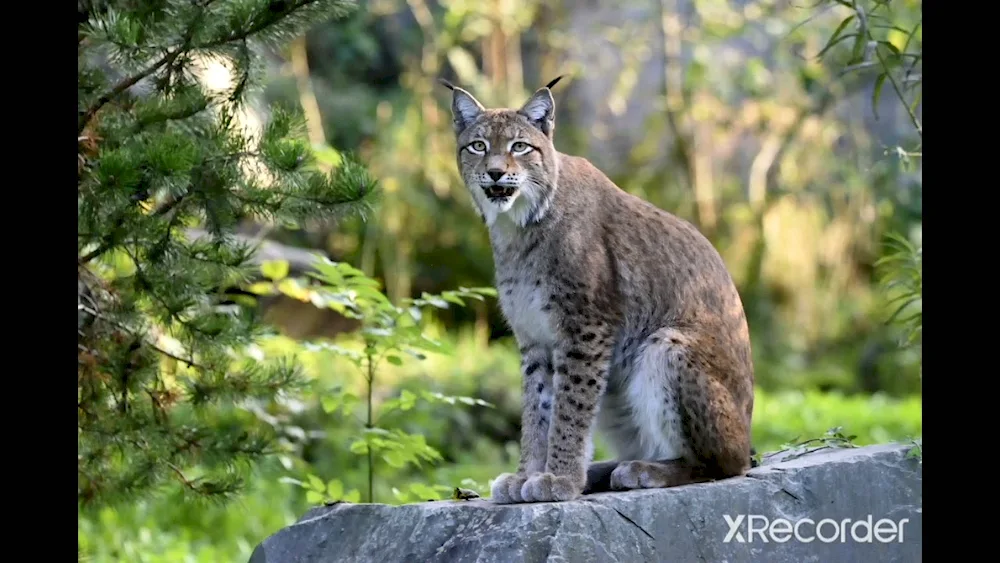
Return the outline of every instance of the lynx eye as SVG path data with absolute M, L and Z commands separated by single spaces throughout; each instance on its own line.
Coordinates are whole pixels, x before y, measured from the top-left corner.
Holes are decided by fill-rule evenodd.
M 485 142 L 480 140 L 481 141 L 475 141 L 469 144 L 467 147 L 471 152 L 478 154 L 483 154 L 487 151 L 487 146 Z
M 527 152 L 532 148 L 527 143 L 518 141 L 514 143 L 511 147 L 511 152 L 515 154 L 522 154 Z

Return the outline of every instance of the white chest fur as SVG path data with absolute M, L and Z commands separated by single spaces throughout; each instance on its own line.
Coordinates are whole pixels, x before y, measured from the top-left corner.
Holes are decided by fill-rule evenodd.
M 500 289 L 500 303 L 502 311 L 521 345 L 534 344 L 554 345 L 556 338 L 552 317 L 547 307 L 549 305 L 548 292 L 544 280 L 538 280 L 528 277 L 520 277 Z

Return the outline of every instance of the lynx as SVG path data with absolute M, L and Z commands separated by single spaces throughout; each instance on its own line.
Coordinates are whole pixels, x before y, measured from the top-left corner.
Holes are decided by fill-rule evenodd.
M 535 92 L 519 109 L 487 109 L 466 90 L 441 80 L 452 92 L 452 111 L 459 170 L 481 219 L 485 222 L 493 253 L 500 308 L 515 336 L 522 357 L 523 395 L 520 462 L 515 473 L 503 473 L 494 480 L 491 493 L 495 503 L 567 501 L 597 491 L 668 487 L 739 476 L 751 467 L 750 435 L 754 381 L 749 334 L 742 301 L 719 253 L 693 225 L 619 188 L 586 159 L 561 153 L 554 148 L 555 104 L 551 91 L 561 76 Z M 617 455 L 614 460 L 592 463 L 594 430 L 602 431 Z

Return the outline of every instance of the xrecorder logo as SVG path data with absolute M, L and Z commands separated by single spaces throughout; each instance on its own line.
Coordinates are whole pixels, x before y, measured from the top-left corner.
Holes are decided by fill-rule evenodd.
M 809 543 L 817 540 L 826 543 L 844 543 L 848 541 L 860 543 L 877 543 L 904 542 L 904 525 L 910 521 L 907 517 L 896 522 L 885 517 L 873 522 L 872 514 L 861 520 L 844 519 L 840 521 L 828 518 L 817 521 L 807 518 L 793 521 L 783 518 L 771 520 L 765 515 L 738 515 L 735 519 L 729 515 L 723 515 L 730 529 L 724 540 L 725 544 L 734 541 L 739 543 L 768 542 L 783 543 L 793 539 L 803 543 Z

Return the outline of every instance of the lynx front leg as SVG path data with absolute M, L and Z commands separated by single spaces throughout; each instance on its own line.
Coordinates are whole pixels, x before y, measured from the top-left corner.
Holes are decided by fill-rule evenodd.
M 571 335 L 563 346 L 556 350 L 554 356 L 555 373 L 554 378 L 555 393 L 551 423 L 548 430 L 548 444 L 545 471 L 529 478 L 521 488 L 521 497 L 527 502 L 567 501 L 579 497 L 587 482 L 587 467 L 590 451 L 589 442 L 600 398 L 605 388 L 611 353 L 608 331 L 598 326 L 568 327 Z
M 493 484 L 491 494 L 494 502 L 505 504 L 524 502 L 521 491 L 524 484 L 529 477 L 545 470 L 548 437 L 552 408 L 553 368 L 549 351 L 541 345 L 524 347 L 521 351 L 522 357 L 523 394 L 521 440 L 521 458 L 516 473 L 506 473 L 497 477 Z

